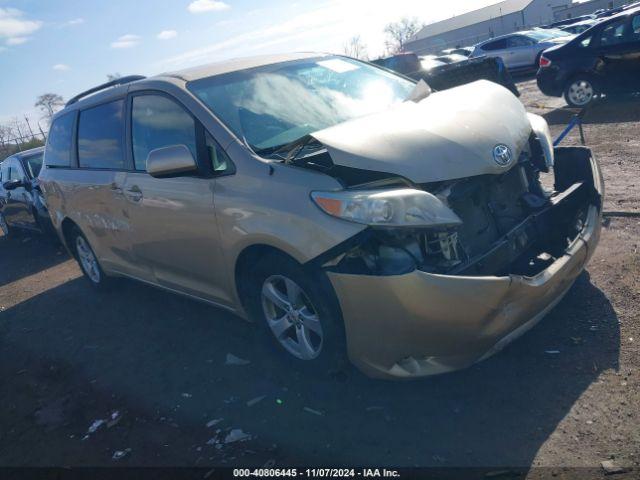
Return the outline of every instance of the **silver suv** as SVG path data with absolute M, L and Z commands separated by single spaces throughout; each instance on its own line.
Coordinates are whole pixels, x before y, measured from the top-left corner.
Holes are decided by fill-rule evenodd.
M 592 255 L 599 235 L 603 185 L 597 164 L 587 148 L 553 148 L 546 121 L 527 112 L 517 98 L 505 88 L 485 80 L 439 92 L 375 66 L 344 57 L 316 54 L 292 54 L 230 61 L 148 78 L 124 78 L 88 91 L 72 100 L 53 120 L 40 177 L 55 228 L 93 286 L 102 287 L 115 277 L 128 277 L 217 305 L 255 322 L 264 332 L 263 336 L 288 362 L 325 372 L 346 354 L 366 374 L 384 378 L 419 377 L 463 368 L 494 353 L 540 320 L 564 295 Z M 555 189 L 543 189 L 538 176 L 555 169 Z
M 500 57 L 509 70 L 528 69 L 537 69 L 540 57 L 543 51 L 549 48 L 566 43 L 575 36 L 558 29 L 535 29 L 496 37 L 476 45 L 470 56 L 471 58 L 484 56 L 491 57 Z

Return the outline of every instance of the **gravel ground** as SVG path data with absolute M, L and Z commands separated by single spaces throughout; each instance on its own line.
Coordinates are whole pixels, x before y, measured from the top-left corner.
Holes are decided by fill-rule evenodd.
M 126 280 L 114 292 L 96 294 L 80 276 L 78 268 L 58 247 L 33 236 L 0 237 L 0 413 L 0 466 L 102 466 L 315 465 L 471 466 L 494 467 L 550 467 L 528 472 L 531 479 L 544 472 L 563 477 L 569 467 L 580 467 L 583 478 L 600 478 L 602 461 L 636 470 L 615 477 L 636 478 L 640 466 L 639 273 L 640 218 L 613 218 L 606 223 L 598 251 L 585 272 L 563 300 L 536 328 L 489 360 L 458 373 L 411 382 L 370 381 L 354 370 L 313 378 L 299 374 L 262 349 L 251 326 L 223 311 Z M 585 137 L 602 164 L 607 186 L 606 210 L 640 212 L 638 168 L 640 101 L 627 100 L 595 107 L 586 118 Z M 532 111 L 546 115 L 556 135 L 571 117 L 561 100 L 542 97 L 531 80 L 520 84 L 523 102 Z M 228 353 L 251 362 L 245 365 L 225 365 Z M 249 436 L 243 441 L 224 443 L 241 433 Z M 579 142 L 576 131 L 567 138 L 567 145 Z

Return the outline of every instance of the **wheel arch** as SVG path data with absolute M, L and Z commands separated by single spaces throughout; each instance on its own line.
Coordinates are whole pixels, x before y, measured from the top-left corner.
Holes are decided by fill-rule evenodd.
M 64 246 L 73 258 L 77 258 L 75 248 L 72 248 L 72 240 L 71 236 L 74 229 L 77 229 L 81 231 L 78 225 L 70 217 L 66 217 L 61 221 L 60 227 L 62 234 L 62 238 Z
M 266 243 L 254 243 L 243 248 L 236 258 L 234 269 L 234 284 L 238 300 L 245 313 L 248 313 L 250 278 L 253 266 L 262 259 L 270 255 L 283 256 L 297 263 L 308 270 L 309 275 L 315 275 L 321 287 L 335 303 L 331 307 L 340 309 L 334 289 L 327 275 L 321 270 L 315 267 L 311 267 L 307 262 L 276 246 Z
M 580 69 L 573 72 L 565 78 L 563 92 L 567 89 L 574 80 L 580 77 L 586 77 L 593 82 L 594 87 L 600 91 L 601 86 L 601 82 L 598 76 L 598 74 L 588 70 Z
M 270 255 L 280 255 L 285 256 L 300 264 L 300 261 L 280 248 L 266 243 L 256 243 L 247 246 L 242 249 L 236 258 L 234 269 L 234 284 L 236 291 L 237 297 L 244 311 L 247 313 L 251 268 L 262 259 Z

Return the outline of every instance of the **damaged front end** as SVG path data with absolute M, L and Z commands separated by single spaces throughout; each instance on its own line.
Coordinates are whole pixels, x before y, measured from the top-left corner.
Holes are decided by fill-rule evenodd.
M 355 245 L 353 239 L 314 260 L 316 264 L 338 273 L 354 273 L 366 275 L 398 275 L 417 269 L 425 272 L 448 275 L 483 276 L 518 275 L 535 276 L 564 254 L 569 244 L 582 232 L 590 204 L 600 208 L 601 197 L 588 168 L 591 156 L 588 149 L 560 148 L 556 150 L 556 176 L 553 188 L 545 188 L 539 178 L 546 168 L 541 158 L 535 158 L 531 148 L 523 152 L 517 164 L 501 175 L 485 175 L 419 186 L 434 196 L 458 218 L 458 222 L 448 221 L 421 228 L 370 228 L 360 234 Z
M 363 232 L 314 259 L 312 263 L 328 272 L 342 307 L 351 360 L 369 375 L 384 378 L 404 378 L 443 373 L 465 367 L 494 353 L 535 324 L 561 299 L 592 255 L 599 238 L 603 185 L 599 168 L 589 149 L 578 147 L 556 148 L 552 175 L 537 138 L 533 135 L 515 164 L 503 173 L 413 185 L 433 197 L 460 221 L 456 222 L 442 210 L 437 216 L 442 220 L 427 227 L 368 227 Z
M 482 81 L 433 94 L 417 102 L 407 102 L 381 113 L 352 120 L 309 135 L 311 139 L 288 159 L 292 164 L 321 171 L 337 179 L 344 189 L 333 192 L 313 192 L 312 199 L 326 214 L 363 225 L 363 231 L 311 260 L 309 265 L 326 271 L 338 298 L 343 314 L 350 359 L 362 370 L 373 377 L 402 378 L 437 374 L 463 368 L 492 354 L 533 326 L 563 297 L 589 260 L 599 239 L 603 186 L 600 170 L 588 147 L 553 148 L 547 123 L 541 117 L 527 113 L 521 103 L 504 88 Z

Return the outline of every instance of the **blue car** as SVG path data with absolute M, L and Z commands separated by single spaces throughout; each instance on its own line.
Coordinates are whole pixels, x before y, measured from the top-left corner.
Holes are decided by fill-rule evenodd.
M 53 231 L 48 210 L 40 189 L 37 178 L 42 166 L 44 151 L 44 146 L 15 154 L 5 159 L 0 165 L 0 229 L 4 235 L 8 235 L 15 229 L 23 229 L 52 235 Z

